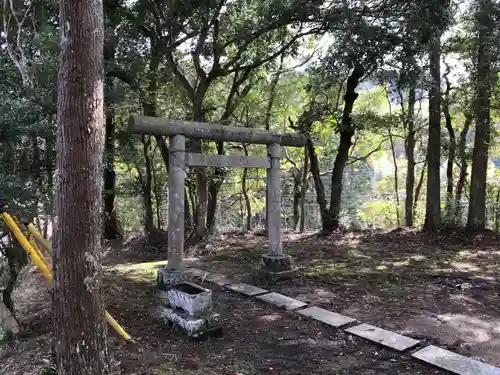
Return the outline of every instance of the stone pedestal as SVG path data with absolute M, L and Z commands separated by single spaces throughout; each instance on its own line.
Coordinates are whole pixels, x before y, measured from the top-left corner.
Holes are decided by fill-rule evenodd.
M 212 309 L 212 291 L 190 282 L 184 281 L 179 283 L 172 285 L 166 290 L 162 290 L 158 293 L 163 305 L 163 316 L 166 322 L 174 328 L 190 337 L 198 339 L 221 333 L 221 324 L 219 314 Z
M 282 254 L 280 255 L 264 254 L 266 255 L 262 255 L 261 262 L 260 272 L 262 276 L 274 281 L 282 279 L 289 278 L 296 276 L 298 269 L 299 268 L 293 267 L 292 259 L 291 256 Z

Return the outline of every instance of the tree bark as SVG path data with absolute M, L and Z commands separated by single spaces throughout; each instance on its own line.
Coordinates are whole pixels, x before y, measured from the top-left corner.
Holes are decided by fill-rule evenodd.
M 396 154 L 395 149 L 394 142 L 392 134 L 390 127 L 389 128 L 389 136 L 391 147 L 391 153 L 393 161 L 394 169 L 394 186 L 396 205 L 396 210 L 397 228 L 400 228 L 401 226 L 400 209 L 399 204 L 400 206 L 399 195 L 398 174 L 398 170 Z
M 414 223 L 413 203 L 414 197 L 415 175 L 415 139 L 416 133 L 414 121 L 415 106 L 416 100 L 416 91 L 415 84 L 412 83 L 409 90 L 408 103 L 407 126 L 407 136 L 405 142 L 405 151 L 407 159 L 407 173 L 405 190 L 406 188 L 405 207 L 405 223 L 407 227 L 413 227 Z
M 340 220 L 343 174 L 347 162 L 349 157 L 349 151 L 352 144 L 352 138 L 355 132 L 354 126 L 352 122 L 352 113 L 355 100 L 358 98 L 359 94 L 355 91 L 365 73 L 364 67 L 357 63 L 347 80 L 346 91 L 344 97 L 344 109 L 339 131 L 340 135 L 340 142 L 338 148 L 331 179 L 331 195 L 329 212 L 331 219 L 326 228 L 326 231 L 332 231 L 339 228 Z M 325 222 L 322 226 L 325 227 Z
M 449 146 L 446 175 L 447 176 L 446 193 L 446 219 L 447 225 L 456 226 L 456 219 L 454 216 L 454 208 L 453 189 L 454 191 L 453 173 L 456 149 L 456 137 L 452 122 L 452 119 L 450 111 L 450 98 L 451 84 L 448 77 L 451 68 L 446 64 L 446 71 L 445 75 L 446 87 L 443 104 L 443 112 L 445 119 L 445 124 L 449 138 Z
M 103 5 L 101 0 L 60 0 L 61 59 L 59 68 L 57 117 L 58 129 L 57 146 L 58 190 L 56 208 L 58 220 L 53 262 L 54 278 L 53 289 L 54 341 L 58 375 L 93 375 L 110 374 L 107 340 L 107 332 L 101 295 L 101 217 L 103 178 L 104 121 L 103 84 L 104 79 L 103 58 Z
M 252 228 L 252 211 L 251 204 L 247 189 L 247 178 L 248 170 L 246 167 L 243 172 L 242 181 L 242 185 L 241 185 L 243 197 L 244 197 L 246 210 L 246 230 L 251 232 Z M 248 156 L 248 150 L 245 144 L 243 144 L 243 147 L 245 156 Z
M 476 127 L 472 161 L 469 205 L 467 227 L 468 230 L 475 231 L 484 230 L 486 227 L 486 188 L 488 157 L 488 153 L 490 138 L 490 114 L 492 87 L 495 75 L 492 71 L 492 55 L 494 26 L 493 15 L 493 4 L 491 0 L 479 0 L 480 8 L 478 11 L 476 24 L 479 31 L 477 61 L 476 101 L 475 106 Z
M 441 103 L 440 85 L 441 81 L 440 68 L 441 44 L 440 35 L 434 35 L 430 43 L 430 72 L 432 77 L 432 81 L 429 93 L 429 129 L 427 153 L 427 162 L 428 166 L 427 181 L 427 189 L 426 210 L 424 226 L 424 230 L 431 232 L 436 232 L 439 228 L 441 223 L 440 200 L 440 182 L 441 128 L 440 122 L 441 116 Z
M 144 163 L 144 172 L 141 172 L 139 165 L 137 168 L 139 175 L 143 192 L 143 203 L 145 212 L 144 221 L 144 233 L 146 237 L 150 237 L 154 231 L 154 216 L 152 192 L 152 166 L 151 159 L 149 153 L 151 142 L 151 138 L 148 136 L 142 136 L 143 151 Z
M 114 110 L 109 100 L 106 104 L 105 135 L 104 168 L 104 238 L 109 240 L 119 238 L 121 237 L 120 229 L 114 206 L 116 194 L 116 177 L 114 160 L 115 154 L 115 145 L 116 135 L 114 119 Z M 107 85 L 111 85 L 110 81 Z
M 426 159 L 422 168 L 418 183 L 417 184 L 415 191 L 412 213 L 413 213 L 412 221 L 415 222 L 415 218 L 416 212 L 417 209 L 420 196 L 421 189 L 423 185 L 425 174 L 425 173 L 427 166 L 427 161 Z
M 466 182 L 468 165 L 467 158 L 466 147 L 467 135 L 469 130 L 472 123 L 472 113 L 466 113 L 466 117 L 465 119 L 464 126 L 460 134 L 459 142 L 458 147 L 458 152 L 460 160 L 460 167 L 459 176 L 456 188 L 455 197 L 455 215 L 457 222 L 457 224 L 461 223 L 462 213 L 461 201 Z
M 306 196 L 308 185 L 307 187 L 309 168 L 309 160 L 307 147 L 304 147 L 304 166 L 302 174 L 301 198 L 300 205 L 300 209 L 301 213 L 299 227 L 300 233 L 305 233 L 305 218 Z
M 308 138 L 306 145 L 310 158 L 311 172 L 315 188 L 316 194 L 316 200 L 318 204 L 320 210 L 320 214 L 322 223 L 322 231 L 327 232 L 332 226 L 331 217 L 326 199 L 326 195 L 323 183 L 321 179 L 319 163 L 317 155 L 314 148 L 313 142 Z

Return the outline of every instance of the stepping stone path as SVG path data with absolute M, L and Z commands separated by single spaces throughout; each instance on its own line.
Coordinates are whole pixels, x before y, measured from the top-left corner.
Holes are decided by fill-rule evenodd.
M 313 306 L 296 312 L 299 313 L 298 314 L 309 317 L 327 324 L 337 328 L 356 321 L 356 319 L 352 318 L 329 311 L 318 307 Z
M 278 307 L 284 308 L 287 310 L 292 310 L 303 307 L 307 306 L 307 304 L 303 302 L 297 300 L 278 293 L 273 292 L 263 295 L 255 297 L 262 301 L 267 302 L 274 305 Z
M 244 294 L 248 296 L 253 296 L 260 295 L 266 293 L 270 292 L 269 291 L 252 285 L 241 283 L 237 284 L 232 284 L 226 287 L 229 289 L 236 292 Z
M 427 363 L 447 370 L 460 375 L 500 375 L 500 369 L 487 364 L 452 352 L 432 345 L 413 353 L 412 357 L 423 361 Z
M 391 348 L 399 351 L 403 351 L 407 349 L 411 348 L 419 344 L 419 341 L 408 337 L 367 324 L 362 324 L 346 329 L 345 331 L 357 336 L 365 338 L 369 340 Z
M 294 310 L 299 314 L 316 320 L 337 328 L 355 322 L 356 319 L 341 315 L 315 306 L 307 307 L 307 303 L 273 292 L 251 285 L 242 283 L 235 283 L 223 274 L 212 274 L 195 268 L 191 268 L 185 271 L 195 277 L 199 277 L 209 282 L 226 287 L 231 290 L 243 294 L 288 310 Z M 459 375 L 500 375 L 500 368 L 495 367 L 487 364 L 432 345 L 412 353 L 412 357 L 432 365 Z M 419 341 L 384 329 L 367 324 L 359 324 L 344 330 L 347 332 L 401 352 L 419 345 Z
M 190 269 L 186 269 L 185 273 L 186 273 L 195 277 L 201 277 L 201 278 L 209 274 L 205 271 L 199 269 L 193 268 L 188 268 Z
M 206 280 L 212 283 L 214 283 L 220 286 L 224 286 L 232 283 L 232 281 L 224 275 L 220 274 L 210 274 L 209 272 L 205 278 L 205 280 Z

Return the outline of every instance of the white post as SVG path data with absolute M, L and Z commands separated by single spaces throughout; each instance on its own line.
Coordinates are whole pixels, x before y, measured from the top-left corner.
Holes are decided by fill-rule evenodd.
M 168 193 L 168 259 L 167 270 L 181 270 L 182 268 L 184 245 L 184 233 L 185 181 L 185 137 L 181 135 L 170 136 L 170 156 L 169 160 Z
M 267 146 L 268 154 L 270 161 L 270 166 L 267 172 L 268 193 L 267 194 L 268 216 L 267 220 L 268 228 L 269 252 L 274 256 L 278 256 L 282 255 L 281 231 L 281 197 L 280 174 L 280 145 L 275 143 Z

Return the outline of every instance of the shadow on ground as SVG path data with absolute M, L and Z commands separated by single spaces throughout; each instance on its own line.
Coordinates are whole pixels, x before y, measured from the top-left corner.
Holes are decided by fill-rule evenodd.
M 296 264 L 302 268 L 298 278 L 271 285 L 259 280 L 256 270 L 262 253 L 266 252 L 266 238 L 245 235 L 220 237 L 211 245 L 215 250 L 194 265 L 209 271 L 233 275 L 241 280 L 270 288 L 308 303 L 326 308 L 384 328 L 393 330 L 458 352 L 500 367 L 500 307 L 498 303 L 500 284 L 497 279 L 500 269 L 500 258 L 499 237 L 489 234 L 470 236 L 463 233 L 447 233 L 431 237 L 419 233 L 402 231 L 387 233 L 377 232 L 337 233 L 328 237 L 287 235 L 284 244 L 284 251 L 294 257 Z
M 153 297 L 155 282 L 155 270 L 163 264 L 155 262 L 133 264 L 127 262 L 106 265 L 104 291 L 108 311 L 117 319 L 138 342 L 138 346 L 125 343 L 110 331 L 110 344 L 114 373 L 134 375 L 145 374 L 229 375 L 242 374 L 248 375 L 276 373 L 288 375 L 305 373 L 351 375 L 373 375 L 382 373 L 416 375 L 421 374 L 445 374 L 392 352 L 378 347 L 327 326 L 272 307 L 249 298 L 245 298 L 209 284 L 203 284 L 214 290 L 214 305 L 226 320 L 223 337 L 210 339 L 204 342 L 196 342 L 172 332 L 159 317 L 157 301 Z M 2 348 L 0 355 L 0 374 L 18 375 L 25 374 L 36 374 L 50 362 L 50 335 L 51 331 L 50 300 L 41 278 L 31 271 L 16 292 L 20 318 L 27 329 L 23 337 L 17 342 Z

